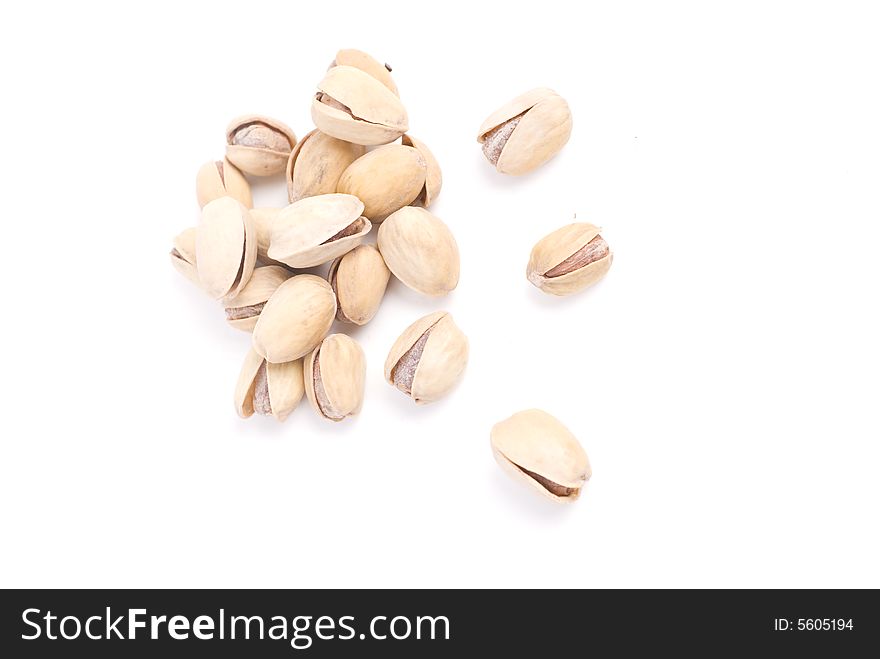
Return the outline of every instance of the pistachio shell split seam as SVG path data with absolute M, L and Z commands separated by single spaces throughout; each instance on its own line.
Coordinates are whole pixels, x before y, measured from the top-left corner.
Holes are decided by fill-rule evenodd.
M 195 249 L 197 228 L 191 227 L 178 234 L 173 241 L 173 245 L 170 254 L 170 259 L 173 266 L 179 273 L 201 288 L 201 285 L 196 264 L 196 258 Z
M 256 229 L 249 210 L 232 197 L 222 197 L 208 203 L 202 210 L 201 220 L 197 228 L 195 245 L 196 263 L 201 284 L 208 294 L 217 299 L 237 295 L 249 281 L 256 263 L 257 251 Z
M 234 198 L 250 209 L 253 205 L 250 187 L 245 177 L 237 168 L 224 158 L 224 160 L 207 162 L 198 170 L 196 183 L 197 199 L 201 209 L 209 202 L 224 196 L 229 196 Z
M 292 149 L 296 144 L 296 137 L 292 130 L 280 121 L 259 115 L 246 115 L 235 118 L 227 127 L 226 136 L 227 143 L 226 152 L 227 159 L 244 173 L 256 176 L 269 176 L 284 171 Z
M 366 365 L 364 354 L 359 344 L 353 339 L 343 334 L 332 334 L 324 339 L 304 361 L 304 383 L 306 395 L 313 408 L 321 417 L 337 422 L 358 413 L 362 408 L 364 396 Z
M 366 150 L 364 146 L 350 143 L 325 134 L 316 129 L 306 135 L 291 152 L 286 171 L 288 198 L 291 203 L 307 197 L 336 192 L 339 179 L 348 166 L 364 154 Z
M 328 278 L 337 300 L 337 321 L 359 325 L 365 325 L 374 317 L 383 299 L 391 274 L 376 246 L 369 244 L 362 244 L 333 262 L 329 268 Z
M 528 280 L 543 292 L 558 296 L 564 296 L 583 290 L 605 276 L 612 264 L 613 254 L 609 246 L 600 234 L 600 228 L 588 223 L 572 223 L 553 232 L 541 239 L 532 250 L 526 272 Z
M 225 313 L 227 321 L 234 328 L 249 332 L 253 330 L 261 312 L 268 300 L 278 287 L 292 275 L 283 267 L 270 265 L 255 268 L 249 282 L 236 296 L 224 300 Z
M 337 53 L 329 68 L 341 65 L 357 68 L 367 73 L 378 80 L 390 90 L 395 96 L 399 96 L 398 89 L 392 78 L 391 74 L 392 68 L 387 64 L 383 64 L 365 52 L 355 49 L 341 49 Z
M 301 359 L 278 364 L 269 363 L 251 347 L 242 366 L 236 386 L 234 397 L 235 408 L 240 417 L 248 418 L 254 414 L 271 415 L 279 421 L 284 421 L 287 417 L 298 405 L 304 395 L 303 374 L 303 363 Z

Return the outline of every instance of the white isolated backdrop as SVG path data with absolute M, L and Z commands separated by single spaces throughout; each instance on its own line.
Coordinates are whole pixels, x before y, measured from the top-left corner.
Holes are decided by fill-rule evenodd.
M 0 586 L 360 587 L 537 587 L 880 586 L 878 563 L 878 339 L 880 124 L 878 17 L 871 3 L 548 2 L 479 2 L 460 9 L 413 2 L 357 3 L 18 3 L 2 8 L 3 99 L 4 351 L 2 458 L 0 462 Z M 461 246 L 461 284 L 446 299 L 425 299 L 393 283 L 375 321 L 354 333 L 369 359 L 363 415 L 336 425 L 317 419 L 305 401 L 286 422 L 236 418 L 231 395 L 249 337 L 226 326 L 221 310 L 169 267 L 171 237 L 198 220 L 193 178 L 201 162 L 222 156 L 225 124 L 238 113 L 258 112 L 284 120 L 301 137 L 310 130 L 309 99 L 327 64 L 340 47 L 359 47 L 392 64 L 414 135 L 426 142 L 442 164 L 445 187 L 432 211 L 448 223 Z M 492 424 L 527 406 L 556 414 L 582 440 L 595 475 L 575 506 L 555 506 L 506 478 L 491 458 L 488 439 Z M 575 118 L 572 140 L 553 162 L 524 178 L 502 178 L 484 160 L 474 136 L 483 118 L 508 99 L 533 86 L 551 86 L 569 100 Z M 405 326 L 427 312 L 448 308 L 471 340 L 471 360 L 462 385 L 443 402 L 418 409 L 381 379 L 386 351 Z M 529 285 L 523 273 L 532 244 L 574 217 L 602 226 L 616 257 L 607 279 L 580 296 L 551 300 Z M 254 183 L 258 205 L 285 204 L 281 178 Z

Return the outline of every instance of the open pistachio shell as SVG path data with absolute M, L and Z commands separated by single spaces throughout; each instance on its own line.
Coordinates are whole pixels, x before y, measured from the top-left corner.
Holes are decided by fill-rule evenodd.
M 425 187 L 427 168 L 425 159 L 417 149 L 399 144 L 389 144 L 375 149 L 357 159 L 342 173 L 337 186 L 338 192 L 353 195 L 360 199 L 364 205 L 363 214 L 374 223 L 380 222 L 392 213 L 414 202 Z
M 224 300 L 226 319 L 229 324 L 239 330 L 250 332 L 255 326 L 262 310 L 269 298 L 279 286 L 291 276 L 289 271 L 280 266 L 263 266 L 255 268 L 247 285 L 235 296 Z
M 366 365 L 363 351 L 355 340 L 343 334 L 332 334 L 324 339 L 304 361 L 304 382 L 306 395 L 312 406 L 320 416 L 338 422 L 361 411 L 364 396 Z
M 367 73 L 378 80 L 397 96 L 399 96 L 398 89 L 391 76 L 391 68 L 386 64 L 381 63 L 365 52 L 355 49 L 343 49 L 338 51 L 335 58 L 331 64 L 330 68 L 341 65 L 355 67 Z
M 256 262 L 257 250 L 256 230 L 249 211 L 238 201 L 230 197 L 222 197 L 208 203 L 202 210 L 201 220 L 196 233 L 196 262 L 201 283 L 208 294 L 217 299 L 237 295 L 250 279 Z
M 184 276 L 198 286 L 201 287 L 201 283 L 199 277 L 196 262 L 195 246 L 196 242 L 196 228 L 192 227 L 185 230 L 175 237 L 170 255 L 170 259 L 174 268 Z
M 197 174 L 196 187 L 198 203 L 201 209 L 211 201 L 224 196 L 229 196 L 236 199 L 248 208 L 252 208 L 253 203 L 249 184 L 242 173 L 225 158 L 221 161 L 210 161 L 201 166 Z
M 227 128 L 226 135 L 227 142 L 226 153 L 227 159 L 243 172 L 256 176 L 267 176 L 284 171 L 292 149 L 296 144 L 296 137 L 292 130 L 280 121 L 259 115 L 244 115 L 234 119 Z
M 255 413 L 274 416 L 278 421 L 284 421 L 287 417 L 298 405 L 304 393 L 303 378 L 303 363 L 301 359 L 278 364 L 269 363 L 251 348 L 245 358 L 235 389 L 234 400 L 237 413 L 243 418 L 248 418 Z
M 365 147 L 347 142 L 325 134 L 316 129 L 306 135 L 296 146 L 291 153 L 288 161 L 286 174 L 289 200 L 292 203 L 307 197 L 336 192 L 339 178 L 348 166 L 365 153 Z
M 365 325 L 374 317 L 382 301 L 391 274 L 386 265 L 378 249 L 372 244 L 362 244 L 333 262 L 329 268 L 328 279 L 337 297 L 337 320 L 358 325 Z
M 544 237 L 532 249 L 526 273 L 530 282 L 544 292 L 559 296 L 567 295 L 580 291 L 602 278 L 609 271 L 613 258 L 613 254 L 605 240 L 600 236 L 600 228 L 588 223 L 572 223 L 561 228 Z
M 402 135 L 402 144 L 406 146 L 410 146 L 418 150 L 426 162 L 426 175 L 425 186 L 413 204 L 419 206 L 426 208 L 430 206 L 439 194 L 442 187 L 442 173 L 438 162 L 433 154 L 424 143 L 408 134 Z

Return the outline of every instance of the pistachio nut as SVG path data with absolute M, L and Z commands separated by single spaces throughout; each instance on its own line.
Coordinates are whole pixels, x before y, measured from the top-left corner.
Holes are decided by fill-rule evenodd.
M 331 64 L 330 68 L 341 65 L 349 66 L 357 68 L 367 73 L 378 80 L 397 96 L 399 96 L 398 89 L 391 76 L 391 67 L 387 64 L 383 64 L 365 52 L 355 49 L 343 49 L 338 51 L 335 58 Z
M 252 337 L 253 346 L 257 353 L 272 363 L 281 363 L 299 359 L 313 350 L 329 331 L 336 313 L 336 303 L 335 296 L 328 282 L 314 275 L 296 275 L 281 284 L 270 297 L 259 316 Z
M 272 224 L 277 218 L 282 208 L 265 207 L 251 209 L 251 216 L 255 226 L 257 238 L 257 255 L 259 260 L 265 263 L 278 264 L 278 262 L 273 262 L 268 256 L 268 251 Z
M 311 114 L 316 127 L 327 134 L 345 141 L 363 145 L 389 144 L 408 130 L 408 119 L 406 110 L 396 95 L 370 74 L 352 66 L 339 65 L 329 69 L 324 78 L 318 85 L 318 92 L 312 102 Z
M 244 173 L 256 176 L 266 176 L 283 172 L 292 150 L 296 143 L 296 138 L 292 130 L 280 121 L 258 115 L 244 115 L 233 120 L 227 128 L 226 158 Z
M 294 268 L 307 268 L 316 266 L 343 255 L 361 243 L 372 227 L 369 220 L 362 216 L 364 205 L 357 197 L 344 194 L 325 194 L 299 200 L 281 210 L 270 226 L 268 257 Z
M 393 213 L 380 225 L 377 241 L 379 250 L 391 272 L 407 286 L 416 291 L 429 296 L 443 296 L 458 285 L 460 267 L 458 246 L 450 230 L 441 220 L 422 208 L 407 206 Z
M 196 234 L 196 262 L 200 280 L 207 293 L 216 299 L 237 295 L 248 282 L 255 266 L 257 251 L 256 230 L 249 211 L 238 201 L 230 197 L 222 197 L 205 205 Z
M 201 287 L 201 285 L 196 264 L 195 246 L 196 242 L 196 228 L 188 228 L 175 237 L 170 255 L 171 263 L 176 270 L 198 286 Z
M 427 168 L 425 159 L 417 149 L 399 144 L 389 144 L 377 148 L 358 158 L 342 173 L 337 186 L 337 192 L 353 195 L 360 199 L 364 205 L 363 214 L 376 224 L 392 213 L 414 202 L 425 187 Z
M 353 339 L 343 334 L 332 334 L 324 339 L 304 360 L 303 374 L 306 396 L 317 413 L 324 418 L 337 422 L 358 413 L 362 407 L 364 396 L 366 366 L 364 353 L 359 344 Z
M 392 346 L 385 363 L 384 371 L 385 379 L 419 404 L 434 402 L 449 392 L 462 376 L 468 360 L 468 340 L 455 323 L 448 312 L 438 311 L 423 317 L 409 326 Z
M 515 479 L 526 482 L 537 491 L 555 501 L 562 502 L 572 502 L 580 496 L 582 488 L 592 474 L 588 457 L 574 435 L 556 418 L 541 410 L 531 409 L 516 413 L 507 419 L 498 423 L 492 428 L 490 440 L 494 457 L 501 467 Z
M 307 197 L 336 192 L 339 178 L 349 165 L 365 153 L 365 147 L 347 142 L 325 134 L 315 129 L 300 140 L 292 151 L 288 160 L 286 174 L 288 190 L 288 198 L 291 203 Z
M 219 161 L 209 161 L 200 168 L 197 174 L 196 187 L 197 197 L 200 208 L 204 207 L 207 203 L 223 196 L 229 196 L 236 199 L 249 209 L 253 206 L 252 197 L 249 184 L 242 173 L 226 159 Z
M 568 103 L 560 96 L 548 88 L 537 88 L 529 91 L 517 97 L 489 116 L 480 127 L 477 140 L 481 143 L 485 156 L 499 173 L 518 175 L 530 172 L 548 161 L 557 154 L 568 141 L 571 133 L 572 119 Z
M 224 304 L 227 322 L 237 329 L 249 332 L 253 330 L 261 312 L 269 298 L 279 286 L 291 276 L 285 268 L 278 266 L 265 266 L 255 268 L 251 277 L 247 284 L 236 296 L 225 299 Z
M 372 244 L 362 244 L 333 262 L 330 267 L 328 278 L 337 300 L 337 310 L 336 319 L 342 322 L 364 325 L 374 317 L 382 301 L 391 274 L 386 265 L 378 249 Z
M 599 234 L 601 229 L 589 223 L 572 223 L 557 230 L 541 239 L 532 249 L 526 273 L 529 281 L 538 288 L 547 293 L 559 296 L 564 296 L 580 291 L 602 278 L 608 271 L 612 262 L 613 255 L 606 241 Z
M 442 175 L 439 164 L 433 154 L 424 143 L 408 134 L 402 135 L 402 144 L 406 146 L 410 146 L 418 150 L 424 159 L 426 164 L 426 171 L 425 184 L 423 190 L 412 204 L 426 208 L 430 206 L 439 194 L 442 186 Z
M 277 364 L 269 363 L 252 348 L 248 352 L 241 369 L 235 390 L 234 399 L 236 410 L 241 418 L 248 418 L 255 413 L 274 416 L 278 421 L 284 421 L 287 417 L 298 405 L 304 393 L 303 376 L 303 363 L 301 359 Z

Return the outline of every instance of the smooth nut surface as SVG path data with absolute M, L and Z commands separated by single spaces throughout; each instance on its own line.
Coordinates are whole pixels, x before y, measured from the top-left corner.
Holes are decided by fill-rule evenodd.
M 402 135 L 402 144 L 417 149 L 425 161 L 426 165 L 426 170 L 425 185 L 413 204 L 421 207 L 428 208 L 433 202 L 439 194 L 442 187 L 442 173 L 438 162 L 433 154 L 424 143 L 409 134 Z
M 175 237 L 170 254 L 170 259 L 173 266 L 179 273 L 201 288 L 201 284 L 196 265 L 196 257 L 195 250 L 197 229 L 193 227 L 185 230 Z
M 234 401 L 237 413 L 243 418 L 248 418 L 254 414 L 271 415 L 279 421 L 284 421 L 293 409 L 297 407 L 304 393 L 303 376 L 303 364 L 302 359 L 279 364 L 273 364 L 268 362 L 251 348 L 246 356 L 235 388 Z
M 392 213 L 413 203 L 419 196 L 425 187 L 427 172 L 427 164 L 421 153 L 415 148 L 398 144 L 389 144 L 375 149 L 355 160 L 341 175 L 337 187 L 338 192 L 353 195 L 360 199 L 364 205 L 363 214 L 374 223 L 380 222 Z
M 196 184 L 197 198 L 201 209 L 209 202 L 224 196 L 231 196 L 248 208 L 253 206 L 252 197 L 249 184 L 241 172 L 226 159 L 219 161 L 210 161 L 201 166 L 197 174 Z
M 609 270 L 614 256 L 607 243 L 600 234 L 600 228 L 588 223 L 572 223 L 553 232 L 541 239 L 532 249 L 526 273 L 530 282 L 544 292 L 559 296 L 569 295 L 584 289 L 602 278 Z
M 286 174 L 288 190 L 288 198 L 291 203 L 307 197 L 336 192 L 339 178 L 348 166 L 365 153 L 365 147 L 340 140 L 315 129 L 306 135 L 296 146 L 291 153 L 288 161 Z
M 252 331 L 267 301 L 278 287 L 292 275 L 284 268 L 279 266 L 263 266 L 255 268 L 251 277 L 246 286 L 235 296 L 224 300 L 225 315 L 228 323 L 235 328 L 244 331 Z
M 257 253 L 256 229 L 249 211 L 238 201 L 230 197 L 222 197 L 207 204 L 202 210 L 201 219 L 196 232 L 196 264 L 201 284 L 208 294 L 217 299 L 236 295 L 248 283 L 255 265 Z
M 365 325 L 374 317 L 383 299 L 391 274 L 377 248 L 370 244 L 362 244 L 333 262 L 330 267 L 328 277 L 337 299 L 337 320 L 358 325 Z
M 383 64 L 365 52 L 355 49 L 343 49 L 338 51 L 335 58 L 331 64 L 330 68 L 341 65 L 357 68 L 367 73 L 378 80 L 397 96 L 399 96 L 398 89 L 391 76 L 391 67 L 387 64 Z
M 322 417 L 337 422 L 356 414 L 361 410 L 364 397 L 366 366 L 363 350 L 355 340 L 343 334 L 332 334 L 324 339 L 304 361 L 304 382 L 306 394 L 314 410 Z
M 226 136 L 227 141 L 226 154 L 227 159 L 244 173 L 256 176 L 267 176 L 284 171 L 292 149 L 296 144 L 296 138 L 292 130 L 280 121 L 260 115 L 246 115 L 235 118 L 227 127 Z

